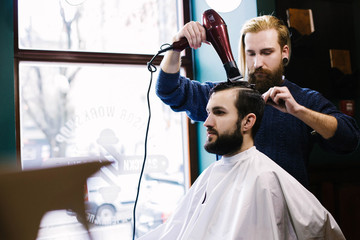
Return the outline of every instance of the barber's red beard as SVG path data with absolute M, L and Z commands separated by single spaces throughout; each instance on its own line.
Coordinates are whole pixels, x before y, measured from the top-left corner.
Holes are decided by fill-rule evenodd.
M 255 71 L 249 73 L 249 83 L 254 84 L 255 84 L 255 88 L 261 93 L 265 93 L 269 88 L 276 86 L 281 86 L 283 82 L 282 75 L 283 77 L 284 68 L 282 63 L 280 63 L 278 67 L 272 73 L 272 71 L 260 68 L 255 69 Z M 256 73 L 261 73 L 265 75 L 264 77 L 258 77 L 257 78 Z

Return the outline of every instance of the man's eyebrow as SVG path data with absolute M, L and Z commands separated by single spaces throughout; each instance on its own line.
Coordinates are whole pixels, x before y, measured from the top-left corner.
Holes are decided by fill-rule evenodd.
M 259 50 L 261 51 L 273 51 L 276 49 L 273 47 L 267 47 L 269 48 L 263 48 Z M 255 52 L 255 50 L 249 49 L 247 49 L 246 52 Z
M 259 51 L 272 51 L 276 49 L 272 47 L 268 47 L 270 48 L 264 48 Z
M 212 111 L 221 110 L 225 110 L 227 109 L 221 106 L 215 106 L 211 108 Z

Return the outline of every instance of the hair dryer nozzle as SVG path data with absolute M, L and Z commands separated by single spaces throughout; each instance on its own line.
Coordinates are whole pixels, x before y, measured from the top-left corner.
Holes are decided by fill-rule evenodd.
M 224 66 L 228 79 L 236 79 L 241 78 L 241 75 L 234 60 L 232 53 L 228 35 L 227 27 L 225 22 L 217 12 L 212 9 L 208 9 L 203 14 L 203 24 L 206 30 L 207 40 L 212 44 L 219 56 Z

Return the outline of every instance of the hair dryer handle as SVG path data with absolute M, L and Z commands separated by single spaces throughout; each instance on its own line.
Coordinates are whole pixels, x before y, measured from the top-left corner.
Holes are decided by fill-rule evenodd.
M 182 37 L 179 41 L 173 42 L 172 47 L 174 51 L 176 51 L 180 52 L 185 49 L 189 47 L 189 44 L 186 38 L 184 37 Z

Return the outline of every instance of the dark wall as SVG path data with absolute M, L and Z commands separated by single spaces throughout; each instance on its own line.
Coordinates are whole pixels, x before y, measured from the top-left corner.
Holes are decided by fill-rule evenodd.
M 288 79 L 303 87 L 307 87 L 318 91 L 331 101 L 339 108 L 339 100 L 350 99 L 355 100 L 355 119 L 359 125 L 360 119 L 360 89 L 360 78 L 359 69 L 360 58 L 359 53 L 360 45 L 359 38 L 359 14 L 356 13 L 360 11 L 358 0 L 353 1 L 349 0 L 340 1 L 336 0 L 305 0 L 301 1 L 291 0 L 277 0 L 276 5 L 276 15 L 283 20 L 287 21 L 286 9 L 291 8 L 312 9 L 315 30 L 312 34 L 303 36 L 294 29 L 290 28 L 292 33 L 292 55 L 285 74 Z M 354 164 L 359 166 L 360 152 L 359 148 L 355 153 L 348 155 L 338 155 L 322 151 L 318 146 L 316 146 L 311 157 L 310 164 Z M 329 49 L 345 49 L 350 50 L 352 71 L 352 75 L 346 75 L 337 69 L 331 68 L 330 61 Z
M 345 99 L 355 100 L 355 118 L 359 126 L 360 113 L 360 12 L 360 0 L 276 0 L 276 16 L 287 22 L 286 9 L 291 8 L 312 9 L 315 31 L 311 35 L 303 36 L 291 28 L 292 34 L 293 53 L 286 71 L 286 77 L 301 86 L 310 88 L 318 91 L 338 106 L 340 100 Z M 324 206 L 332 213 L 347 239 L 360 239 L 360 229 L 357 222 L 360 217 L 360 149 L 350 155 L 342 155 L 326 152 L 315 146 L 310 159 L 309 174 L 311 190 Z M 345 49 L 350 50 L 352 71 L 352 75 L 345 75 L 336 69 L 331 69 L 329 49 Z
M 14 37 L 13 32 L 13 0 L 2 0 L 0 3 L 0 72 L 0 107 L 1 105 L 0 114 L 0 164 L 5 161 L 15 165 L 16 163 L 16 152 L 15 129 L 15 99 L 14 95 L 15 91 L 14 76 L 14 50 L 13 52 L 14 46 L 13 42 Z
M 257 7 L 258 16 L 265 15 L 269 15 L 267 14 L 273 15 L 275 14 L 276 2 L 275 0 L 258 0 L 256 1 Z
M 299 1 L 291 0 L 289 1 L 279 0 L 277 4 L 277 15 L 286 22 L 286 8 L 290 8 L 312 9 L 315 31 L 311 35 L 305 36 L 300 35 L 295 29 L 292 29 L 293 49 L 293 54 L 286 75 L 290 80 L 304 87 L 308 87 L 320 91 L 326 98 L 335 99 L 349 97 L 355 98 L 358 88 L 357 83 L 359 80 L 357 64 L 358 58 L 356 49 L 357 49 L 354 27 L 353 6 L 352 1 L 309 0 Z M 342 77 L 340 73 L 330 67 L 330 62 L 329 49 L 346 49 L 350 50 L 353 76 L 346 78 Z

